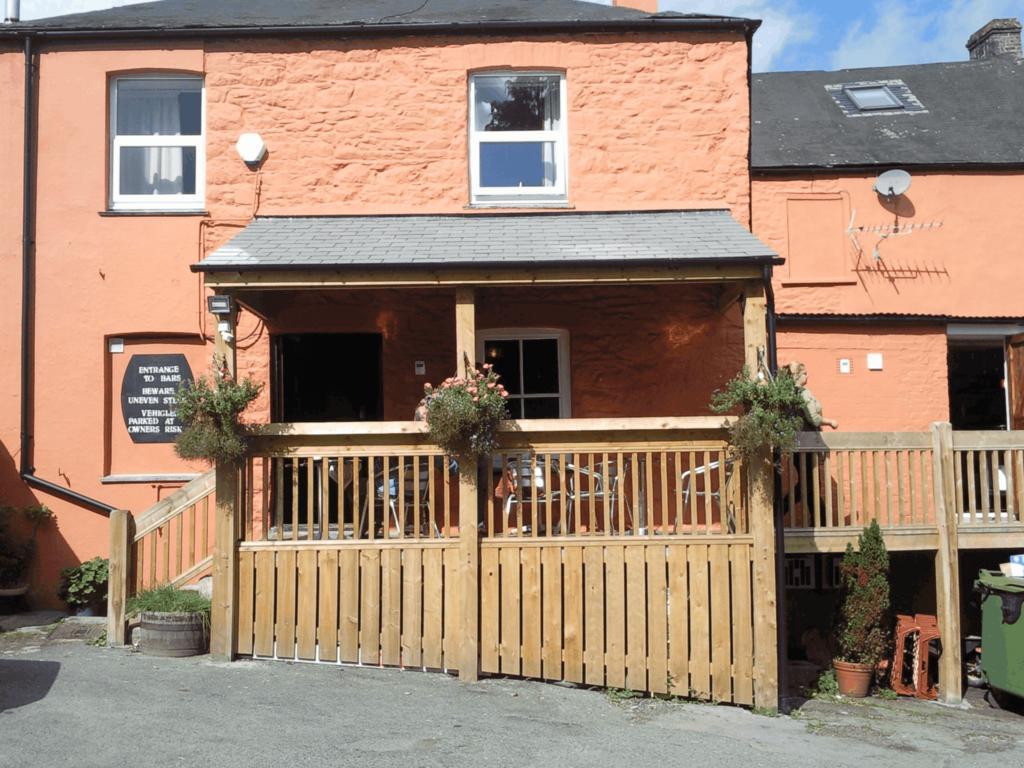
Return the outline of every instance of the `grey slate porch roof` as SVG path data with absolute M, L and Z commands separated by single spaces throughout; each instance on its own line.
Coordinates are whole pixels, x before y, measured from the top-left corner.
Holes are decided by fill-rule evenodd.
M 779 263 L 780 257 L 723 210 L 615 213 L 563 213 L 302 217 L 257 217 L 236 236 L 191 269 L 201 272 L 298 269 L 330 269 L 344 267 L 429 267 L 491 265 L 630 264 L 672 263 L 698 264 L 719 263 Z

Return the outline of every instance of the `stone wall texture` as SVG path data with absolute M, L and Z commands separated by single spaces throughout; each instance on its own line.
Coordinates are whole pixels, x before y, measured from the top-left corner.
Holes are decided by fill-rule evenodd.
M 825 417 L 837 420 L 841 431 L 925 431 L 932 422 L 949 420 L 949 404 L 947 365 L 947 342 L 944 325 L 915 326 L 849 323 L 841 325 L 782 325 L 778 330 L 779 361 L 781 365 L 795 360 L 805 363 L 808 369 L 808 387 L 822 404 Z M 867 354 L 873 352 L 883 354 L 883 370 L 867 370 Z M 848 375 L 839 372 L 840 358 L 850 359 L 852 370 Z
M 262 171 L 261 214 L 305 214 L 463 212 L 469 202 L 467 104 L 469 73 L 487 69 L 533 69 L 565 71 L 568 95 L 569 201 L 576 209 L 619 209 L 729 207 L 744 224 L 749 218 L 747 151 L 749 128 L 745 40 L 736 34 L 688 33 L 669 37 L 580 35 L 568 41 L 541 37 L 510 41 L 476 38 L 280 42 L 243 49 L 232 43 L 210 47 L 205 56 L 208 114 L 208 207 L 214 218 L 247 217 L 253 202 L 253 175 L 239 161 L 232 148 L 240 132 L 259 132 L 270 153 Z
M 580 210 L 730 207 L 738 221 L 749 222 L 747 57 L 742 35 L 712 34 L 497 38 L 471 37 L 197 43 L 183 40 L 157 47 L 132 42 L 49 44 L 40 57 L 36 271 L 34 461 L 39 476 L 119 507 L 141 512 L 176 486 L 172 483 L 102 483 L 101 478 L 123 465 L 140 472 L 182 472 L 199 469 L 174 459 L 168 446 L 136 446 L 130 457 L 110 436 L 121 424 L 110 399 L 117 386 L 106 341 L 112 336 L 158 344 L 181 338 L 191 351 L 211 334 L 202 279 L 187 268 L 259 214 L 465 213 L 469 197 L 467 153 L 468 74 L 487 67 L 564 70 L 569 102 L 570 204 Z M 707 298 L 699 298 L 672 322 L 673 301 L 611 295 L 608 310 L 587 299 L 542 316 L 541 309 L 560 296 L 522 293 L 502 312 L 482 306 L 482 322 L 570 327 L 574 340 L 581 414 L 698 413 L 718 375 L 732 372 L 739 360 L 738 322 L 710 318 Z M 207 216 L 101 216 L 108 206 L 108 79 L 119 74 L 162 71 L 203 74 L 207 90 Z M 451 297 L 381 296 L 376 304 L 336 294 L 337 309 L 277 320 L 310 330 L 355 327 L 385 328 L 396 345 L 388 355 L 389 417 L 408 418 L 423 383 L 412 376 L 411 354 L 428 359 L 428 370 L 446 370 L 453 358 Z M 18 365 L 0 365 L 0 495 L 16 505 L 43 501 L 55 510 L 58 524 L 41 536 L 36 602 L 54 602 L 60 568 L 108 551 L 106 518 L 25 487 L 17 475 L 19 440 Z M 20 345 L 22 52 L 0 49 L 0 334 L 0 359 L 17 362 Z M 269 327 L 245 314 L 239 334 L 241 371 L 269 380 Z M 646 356 L 671 371 L 683 395 L 668 397 L 659 382 L 636 384 L 654 400 L 611 398 L 635 383 L 634 370 Z M 246 169 L 233 149 L 239 134 L 261 132 L 270 152 L 259 175 Z M 730 345 L 698 382 L 694 377 L 718 342 Z M 606 313 L 607 339 L 587 329 Z M 269 416 L 269 398 L 264 396 L 253 417 Z M 703 338 L 693 352 L 683 349 L 690 333 Z
M 754 233 L 789 261 L 774 272 L 778 313 L 825 314 L 896 314 L 950 317 L 1024 318 L 1024 293 L 1020 289 L 1020 273 L 1024 252 L 1024 235 L 1018 211 L 1024 175 L 1018 172 L 914 173 L 910 190 L 893 206 L 872 191 L 875 175 L 819 176 L 812 178 L 755 178 L 753 183 Z M 798 215 L 802 208 L 789 203 L 810 200 L 833 201 L 831 227 Z M 937 225 L 883 238 L 881 232 L 860 232 L 851 240 L 846 231 L 852 222 L 854 227 Z M 791 254 L 789 245 L 802 236 L 800 254 Z

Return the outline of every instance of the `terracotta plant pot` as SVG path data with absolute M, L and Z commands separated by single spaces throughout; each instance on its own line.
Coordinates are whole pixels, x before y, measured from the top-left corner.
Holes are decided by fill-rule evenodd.
M 873 665 L 846 662 L 835 660 L 833 664 L 836 674 L 837 683 L 840 694 L 848 697 L 861 698 L 867 696 L 874 670 Z

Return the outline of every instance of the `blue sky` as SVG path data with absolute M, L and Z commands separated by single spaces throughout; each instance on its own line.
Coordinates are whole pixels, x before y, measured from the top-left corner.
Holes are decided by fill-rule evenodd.
M 808 69 L 825 69 L 964 60 L 967 56 L 964 45 L 970 34 L 990 19 L 1011 16 L 1024 17 L 1024 0 L 660 0 L 660 9 L 733 15 L 762 19 L 764 23 L 755 37 L 754 68 L 758 71 Z M 131 4 L 120 0 L 22 0 L 22 14 L 25 19 Z

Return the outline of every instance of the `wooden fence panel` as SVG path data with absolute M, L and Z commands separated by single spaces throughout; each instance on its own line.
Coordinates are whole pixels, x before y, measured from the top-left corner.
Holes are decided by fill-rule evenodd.
M 666 693 L 747 704 L 753 703 L 754 644 L 753 639 L 752 545 L 749 537 L 716 537 L 698 536 L 629 541 L 603 536 L 562 539 L 484 540 L 481 545 L 481 672 L 565 680 L 652 693 Z
M 238 653 L 259 657 L 420 668 L 446 668 L 443 648 L 445 615 L 452 621 L 451 591 L 444 588 L 443 557 L 448 553 L 456 554 L 457 543 L 409 539 L 403 546 L 395 542 L 359 543 L 300 540 L 294 543 L 241 545 L 239 552 Z

